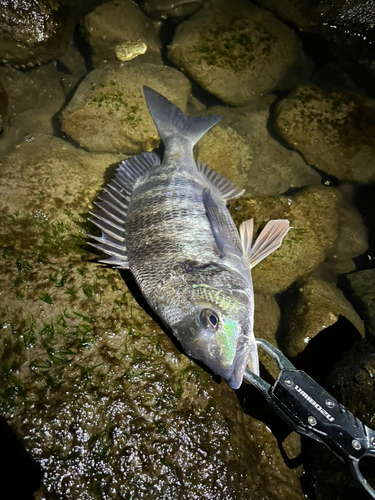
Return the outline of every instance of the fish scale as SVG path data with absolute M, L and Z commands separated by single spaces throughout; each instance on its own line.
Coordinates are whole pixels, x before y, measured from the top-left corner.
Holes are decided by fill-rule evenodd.
M 163 161 L 154 153 L 145 153 L 120 163 L 115 178 L 111 181 L 97 204 L 99 211 L 94 213 L 92 222 L 103 231 L 101 237 L 93 236 L 94 243 L 89 244 L 110 256 L 100 262 L 131 271 L 145 299 L 179 341 L 187 354 L 202 361 L 212 370 L 226 379 L 231 387 L 238 388 L 241 383 L 246 365 L 255 373 L 259 373 L 257 349 L 253 331 L 254 297 L 250 268 L 279 246 L 289 227 L 287 221 L 270 221 L 252 248 L 252 220 L 241 224 L 239 234 L 226 207 L 226 201 L 242 194 L 230 181 L 200 161 L 194 162 L 193 147 L 200 137 L 219 121 L 219 116 L 188 117 L 161 95 L 144 86 L 146 102 L 165 147 Z

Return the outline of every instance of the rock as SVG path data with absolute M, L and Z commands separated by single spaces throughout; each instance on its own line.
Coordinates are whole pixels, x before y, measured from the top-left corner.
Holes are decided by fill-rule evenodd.
M 220 115 L 224 117 L 216 126 L 206 133 L 198 143 L 195 149 L 197 157 L 234 182 L 237 187 L 246 189 L 246 194 L 250 196 L 272 196 L 281 194 L 289 189 L 309 185 L 320 184 L 320 176 L 304 162 L 300 155 L 283 147 L 280 143 L 273 139 L 268 130 L 269 108 L 273 100 L 273 96 L 268 96 L 252 106 L 234 109 L 220 106 L 211 107 L 207 113 Z
M 72 41 L 69 45 L 66 51 L 58 60 L 64 74 L 60 79 L 60 81 L 65 93 L 68 94 L 75 88 L 77 84 L 83 77 L 88 71 L 86 67 L 85 59 L 76 46 Z
M 280 321 L 280 309 L 275 298 L 271 295 L 257 294 L 255 296 L 254 325 L 254 333 L 256 338 L 261 338 L 269 342 L 277 348 L 276 334 Z M 258 350 L 260 360 L 262 364 L 275 379 L 281 370 L 277 367 L 276 361 L 267 354 L 261 349 Z
M 208 2 L 207 7 L 199 11 L 190 18 L 179 25 L 168 51 L 171 61 L 201 86 L 228 104 L 235 106 L 242 106 L 254 101 L 274 88 L 301 53 L 300 43 L 294 32 L 280 22 L 270 13 L 242 0 L 219 0 Z
M 293 196 L 268 197 L 248 199 L 242 197 L 232 201 L 228 207 L 237 226 L 244 220 L 254 218 L 256 234 L 260 225 L 262 226 L 271 219 L 288 219 L 291 227 L 280 248 L 255 267 L 253 273 L 254 289 L 258 292 L 268 294 L 278 293 L 286 289 L 295 281 L 308 275 L 324 260 L 336 241 L 338 228 L 338 211 L 341 201 L 341 195 L 336 189 L 323 187 L 309 187 Z
M 169 0 L 140 0 L 139 5 L 145 13 L 156 19 L 164 20 L 168 18 L 191 15 L 202 7 L 207 0 L 178 0 L 177 2 Z
M 59 57 L 66 49 L 72 34 L 72 24 L 64 9 L 54 0 L 7 0 L 0 3 L 0 15 L 1 19 L 0 28 L 0 61 L 18 66 L 32 66 Z
M 348 269 L 343 272 L 350 272 L 356 269 L 354 263 L 350 264 L 352 259 L 361 255 L 368 249 L 368 236 L 366 228 L 359 212 L 348 204 L 344 203 L 341 207 L 339 213 L 339 220 L 338 237 L 334 246 L 327 256 L 327 261 L 336 268 L 338 274 L 345 269 Z
M 5 126 L 8 116 L 8 95 L 0 80 L 0 133 L 1 133 Z
M 214 382 L 211 376 L 181 353 L 131 296 L 119 273 L 91 262 L 93 255 L 85 249 L 81 231 L 91 231 L 79 214 L 88 210 L 90 203 L 100 191 L 107 166 L 118 161 L 117 155 L 87 153 L 58 138 L 45 137 L 30 143 L 24 143 L 3 163 L 0 190 L 1 235 L 0 266 L 1 367 L 0 411 L 43 472 L 43 486 L 37 493 L 40 499 L 56 497 L 95 499 L 103 495 L 109 498 L 200 498 L 293 500 L 303 500 L 298 471 L 289 468 L 281 456 L 276 440 L 265 424 L 243 413 L 236 395 L 227 384 Z
M 65 100 L 65 96 L 60 83 L 60 75 L 53 64 L 33 68 L 28 74 L 13 68 L 0 67 L 0 78 L 9 97 L 9 122 L 0 139 L 0 155 L 5 155 L 23 142 L 33 142 L 39 136 L 52 135 L 54 131 L 53 118 L 61 108 Z
M 276 107 L 276 125 L 281 136 L 303 155 L 307 163 L 316 167 L 326 173 L 334 176 L 343 181 L 363 183 L 375 182 L 374 156 L 375 152 L 375 100 L 366 99 L 358 95 L 340 91 L 327 91 L 316 87 L 306 86 L 300 86 Z
M 286 334 L 283 345 L 283 349 L 286 355 L 290 357 L 294 357 L 304 351 L 310 341 L 326 328 L 336 323 L 340 316 L 347 318 L 364 338 L 365 332 L 364 324 L 361 319 L 350 303 L 344 296 L 343 292 L 330 283 L 311 277 L 306 280 L 298 289 L 296 296 L 293 295 L 291 308 L 289 314 L 289 320 L 286 329 Z
M 144 84 L 159 92 L 184 110 L 191 90 L 191 85 L 184 75 L 173 68 L 149 63 L 138 64 L 137 60 L 127 63 L 126 67 L 117 69 L 111 68 L 92 70 L 80 84 L 72 99 L 62 113 L 62 129 L 82 146 L 93 152 L 122 152 L 132 154 L 137 154 L 143 151 L 151 150 L 158 145 L 159 139 L 153 121 L 147 108 L 142 89 Z
M 142 54 L 141 61 L 161 62 L 160 50 L 161 44 L 159 39 L 157 30 L 152 20 L 145 15 L 134 2 L 127 0 L 122 0 L 121 2 L 113 1 L 99 6 L 85 17 L 83 25 L 85 35 L 91 46 L 93 51 L 92 60 L 94 67 L 100 67 L 108 63 L 112 63 L 119 60 L 122 61 L 131 59 Z M 123 54 L 125 45 L 127 45 L 127 54 L 132 49 L 133 58 L 128 59 L 119 59 L 118 54 Z M 140 49 L 145 46 L 147 49 L 142 52 Z M 122 53 L 119 47 L 122 47 Z
M 354 299 L 358 310 L 363 318 L 369 335 L 375 337 L 375 269 L 369 269 L 349 274 L 347 277 L 354 295 Z

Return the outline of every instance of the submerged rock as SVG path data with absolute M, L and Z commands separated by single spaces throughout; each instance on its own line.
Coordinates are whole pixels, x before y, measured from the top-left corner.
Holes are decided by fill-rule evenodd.
M 81 52 L 77 48 L 75 44 L 71 41 L 65 53 L 60 57 L 59 56 L 58 62 L 62 68 L 61 72 L 65 73 L 60 79 L 63 88 L 65 93 L 69 94 L 88 71 L 86 67 L 86 63 L 84 58 Z
M 209 374 L 178 351 L 156 323 L 136 303 L 118 272 L 89 262 L 93 255 L 86 251 L 82 234 L 88 230 L 86 221 L 80 217 L 100 190 L 107 165 L 115 163 L 119 156 L 89 153 L 59 139 L 46 137 L 30 143 L 24 142 L 3 164 L 0 188 L 1 238 L 0 246 L 1 336 L 0 350 L 1 366 L 0 411 L 43 472 L 43 486 L 37 494 L 41 498 L 61 497 L 94 500 L 98 498 L 167 498 L 196 499 L 217 497 L 224 500 L 237 499 L 303 500 L 298 471 L 289 469 L 282 458 L 275 438 L 264 424 L 244 414 L 234 392 L 224 382 L 217 384 Z
M 8 0 L 0 3 L 0 60 L 4 63 L 20 66 L 31 66 L 56 58 L 66 50 L 72 33 L 72 25 L 64 9 L 54 0 Z
M 164 20 L 168 18 L 175 17 L 184 16 L 192 14 L 201 8 L 207 0 L 139 0 L 139 5 L 147 14 L 156 19 Z
M 1 133 L 5 126 L 8 116 L 8 95 L 0 80 L 0 133 Z
M 179 25 L 168 53 L 172 62 L 205 89 L 229 104 L 235 106 L 242 106 L 254 101 L 274 88 L 301 53 L 300 43 L 293 31 L 279 21 L 270 13 L 242 0 L 220 0 L 208 2 L 207 6 Z
M 248 199 L 242 197 L 231 202 L 229 208 L 234 220 L 237 226 L 243 221 L 254 218 L 255 228 L 255 235 L 260 227 L 272 219 L 288 219 L 291 227 L 280 248 L 257 265 L 253 271 L 254 288 L 257 292 L 269 294 L 278 293 L 286 289 L 296 280 L 304 277 L 313 271 L 315 267 L 324 261 L 329 251 L 333 248 L 338 232 L 338 212 L 341 201 L 341 195 L 336 189 L 323 187 L 309 187 L 294 196 L 263 197 Z
M 285 326 L 286 334 L 283 345 L 286 355 L 294 357 L 304 351 L 310 341 L 326 328 L 336 323 L 340 316 L 347 318 L 364 338 L 365 330 L 363 322 L 351 304 L 344 296 L 343 292 L 330 283 L 311 277 L 304 282 L 298 289 L 297 293 L 292 297 L 289 313 L 289 320 Z
M 334 176 L 342 181 L 364 183 L 375 182 L 375 100 L 367 99 L 361 96 L 341 91 L 327 91 L 317 87 L 300 86 L 276 107 L 276 125 L 281 136 L 303 155 L 307 163 L 316 167 L 326 173 Z
M 112 1 L 99 6 L 85 17 L 83 24 L 84 33 L 92 48 L 92 62 L 95 67 L 100 67 L 108 63 L 113 63 L 118 60 L 123 61 L 127 61 L 139 55 L 143 54 L 142 61 L 161 62 L 160 50 L 161 44 L 159 39 L 157 30 L 152 20 L 145 15 L 135 3 L 129 0 L 123 0 L 120 2 Z M 128 59 L 119 59 L 120 50 L 116 47 L 124 47 L 127 45 Z M 133 47 L 133 57 L 128 58 L 131 47 Z M 140 50 L 141 47 L 146 48 L 146 50 Z
M 357 307 L 365 321 L 366 327 L 369 335 L 375 338 L 375 269 L 369 269 L 349 274 L 347 277 L 354 295 L 354 299 Z
M 139 64 L 136 60 L 126 64 L 126 67 L 116 69 L 110 68 L 92 70 L 80 84 L 72 99 L 62 113 L 62 128 L 68 134 L 81 146 L 93 152 L 120 152 L 134 154 L 151 150 L 159 144 L 159 138 L 152 119 L 146 105 L 142 89 L 143 85 L 147 85 L 166 97 L 184 111 L 192 86 L 185 76 L 174 68 L 148 63 Z
M 25 142 L 32 142 L 45 135 L 52 135 L 54 131 L 53 118 L 61 108 L 65 100 L 65 95 L 60 83 L 60 76 L 54 64 L 49 64 L 34 68 L 26 74 L 20 70 L 12 68 L 0 67 L 0 78 L 9 97 L 9 122 L 1 137 L 0 144 L 0 155 L 5 155 L 14 148 Z
M 273 100 L 273 95 L 260 100 L 254 106 L 232 109 L 227 107 L 217 106 L 209 108 L 209 114 L 217 114 L 223 116 L 222 120 L 199 141 L 195 149 L 197 157 L 209 165 L 213 166 L 215 170 L 231 179 L 237 187 L 246 189 L 246 196 L 272 196 L 281 194 L 289 189 L 309 185 L 320 184 L 320 176 L 310 167 L 306 164 L 298 153 L 289 150 L 273 139 L 268 130 L 269 108 Z

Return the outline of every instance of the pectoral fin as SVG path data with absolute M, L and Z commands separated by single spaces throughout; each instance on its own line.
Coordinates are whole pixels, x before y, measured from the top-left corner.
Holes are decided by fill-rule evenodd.
M 241 239 L 244 251 L 248 252 L 251 269 L 278 248 L 279 248 L 285 235 L 286 235 L 289 229 L 289 220 L 272 220 L 268 222 L 256 240 L 255 244 L 252 246 L 253 223 L 252 219 L 241 224 L 240 230 Z
M 240 243 L 237 230 L 231 217 L 226 207 L 222 202 L 217 200 L 216 197 L 212 196 L 210 189 L 206 189 L 203 194 L 203 200 L 206 211 L 206 214 L 210 224 L 213 235 L 221 257 L 224 257 L 229 254 L 234 254 L 240 257 L 243 255 L 243 250 Z

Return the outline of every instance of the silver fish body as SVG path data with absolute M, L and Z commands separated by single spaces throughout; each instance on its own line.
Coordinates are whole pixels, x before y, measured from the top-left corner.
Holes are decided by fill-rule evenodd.
M 186 352 L 226 379 L 231 387 L 237 388 L 242 384 L 243 373 L 247 363 L 255 373 L 259 373 L 257 349 L 253 332 L 254 300 L 251 273 L 250 244 L 246 245 L 251 236 L 244 230 L 241 238 L 226 207 L 227 200 L 241 194 L 228 180 L 193 158 L 193 146 L 205 132 L 219 121 L 220 117 L 187 117 L 164 97 L 148 88 L 144 88 L 147 103 L 165 147 L 165 153 L 162 163 L 156 153 L 145 153 L 122 163 L 98 206 L 101 210 L 93 215 L 97 218 L 93 222 L 102 229 L 102 236 L 95 246 L 112 257 L 103 262 L 122 268 L 130 269 L 146 300 L 155 312 L 172 331 Z

